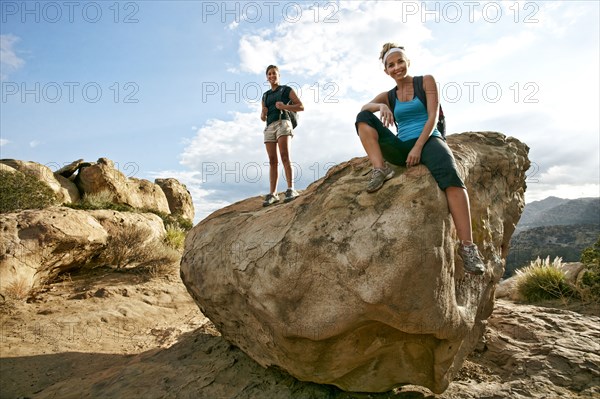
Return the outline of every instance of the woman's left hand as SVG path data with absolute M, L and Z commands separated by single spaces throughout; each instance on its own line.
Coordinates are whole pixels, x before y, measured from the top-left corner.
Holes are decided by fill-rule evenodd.
M 420 162 L 421 153 L 422 149 L 416 146 L 412 148 L 412 149 L 409 153 L 406 162 L 407 167 L 417 166 Z
M 279 101 L 275 103 L 275 107 L 280 110 L 284 110 L 285 108 L 285 104 L 283 102 Z

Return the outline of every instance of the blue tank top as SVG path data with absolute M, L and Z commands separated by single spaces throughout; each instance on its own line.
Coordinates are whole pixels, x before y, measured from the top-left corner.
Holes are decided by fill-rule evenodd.
M 411 101 L 401 102 L 397 98 L 394 109 L 394 116 L 398 126 L 397 136 L 400 140 L 405 141 L 418 138 L 422 132 L 424 126 L 428 119 L 428 115 L 424 104 L 415 96 Z M 435 126 L 432 133 L 432 136 L 441 137 L 440 133 Z

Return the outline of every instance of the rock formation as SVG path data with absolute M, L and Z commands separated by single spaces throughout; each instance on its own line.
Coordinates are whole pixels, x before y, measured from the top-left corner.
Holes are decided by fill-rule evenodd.
M 224 336 L 263 366 L 279 366 L 300 380 L 336 385 L 344 390 L 381 392 L 406 383 L 424 386 L 438 393 L 444 391 L 478 341 L 493 307 L 494 288 L 502 275 L 510 238 L 524 206 L 525 172 L 529 166 L 527 145 L 496 132 L 453 134 L 448 139 L 470 194 L 474 237 L 486 261 L 488 271 L 481 277 L 465 275 L 455 252 L 456 235 L 445 197 L 425 167 L 396 168 L 398 173 L 378 192 L 369 195 L 364 190 L 370 165 L 366 158 L 356 158 L 330 169 L 326 176 L 312 184 L 294 202 L 263 208 L 259 197 L 247 199 L 213 213 L 188 233 L 181 268 L 182 279 L 204 314 L 209 317 Z
M 134 208 L 157 210 L 166 214 L 170 213 L 169 206 L 166 196 L 160 187 L 147 180 L 130 177 L 126 177 L 122 172 L 115 168 L 114 164 L 111 160 L 104 158 L 100 158 L 98 162 L 85 166 L 80 169 L 76 179 L 76 183 L 84 193 L 97 193 L 103 191 L 107 191 L 114 195 L 114 202 L 119 203 L 126 204 Z
M 161 187 L 166 196 L 171 214 L 176 215 L 180 215 L 189 221 L 193 221 L 195 213 L 191 195 L 185 186 L 177 180 L 173 178 L 167 178 L 165 179 L 155 179 L 155 184 Z
M 155 240 L 163 237 L 165 233 L 162 219 L 154 214 L 142 213 L 120 212 L 105 210 L 85 211 L 62 207 L 51 207 L 40 210 L 28 210 L 12 213 L 0 214 L 0 294 L 11 284 L 19 284 L 27 291 L 65 271 L 96 265 L 106 246 L 108 237 L 115 235 L 117 231 L 133 226 L 148 230 L 147 240 Z
M 55 194 L 59 204 L 77 203 L 84 195 L 107 191 L 112 194 L 114 203 L 126 204 L 134 208 L 156 211 L 166 214 L 180 215 L 190 221 L 194 219 L 194 208 L 191 195 L 184 185 L 172 178 L 162 179 L 156 179 L 155 183 L 145 180 L 126 176 L 117 168 L 112 160 L 105 158 L 101 158 L 96 162 L 86 162 L 82 159 L 74 161 L 62 167 L 53 173 L 49 167 L 35 162 L 9 159 L 1 159 L 2 170 L 6 171 L 17 170 L 23 173 L 33 176 L 50 187 Z
M 121 212 L 106 210 L 85 211 L 59 207 L 53 207 L 40 210 L 23 210 L 15 212 L 0 214 L 0 294 L 11 284 L 18 284 L 28 291 L 61 272 L 95 264 L 107 244 L 107 237 L 115 237 L 124 230 L 133 227 L 146 230 L 144 234 L 149 242 L 164 237 L 165 229 L 161 218 L 153 214 Z M 85 162 L 79 159 L 53 172 L 46 166 L 35 162 L 6 159 L 0 160 L 0 170 L 10 173 L 16 171 L 33 176 L 51 188 L 56 195 L 59 204 L 78 203 L 83 195 L 107 191 L 112 195 L 115 203 L 126 204 L 139 210 L 177 214 L 193 220 L 194 213 L 191 195 L 176 179 L 161 179 L 170 200 L 159 185 L 143 179 L 128 178 L 116 168 L 114 162 L 106 158 L 101 158 L 96 162 Z
M 79 192 L 75 184 L 62 176 L 54 174 L 48 166 L 33 162 L 9 159 L 1 159 L 0 163 L 8 166 L 25 174 L 35 177 L 42 182 L 49 186 L 56 195 L 57 200 L 61 203 L 71 203 L 79 201 L 80 197 Z

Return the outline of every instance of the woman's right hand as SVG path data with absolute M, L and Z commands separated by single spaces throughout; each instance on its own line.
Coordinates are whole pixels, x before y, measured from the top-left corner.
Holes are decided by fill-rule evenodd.
M 380 104 L 380 110 L 379 108 L 380 118 L 381 120 L 384 125 L 384 126 L 388 127 L 394 124 L 394 117 L 388 106 L 385 104 Z
M 263 107 L 262 110 L 261 115 L 261 119 L 262 121 L 266 121 L 267 113 L 268 113 L 268 109 L 267 107 Z

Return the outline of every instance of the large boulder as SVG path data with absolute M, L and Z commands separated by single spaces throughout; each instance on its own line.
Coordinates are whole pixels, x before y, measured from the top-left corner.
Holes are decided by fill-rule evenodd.
M 18 285 L 28 291 L 53 278 L 62 272 L 95 266 L 103 262 L 102 255 L 106 247 L 109 237 L 115 237 L 128 229 L 144 229 L 145 241 L 138 244 L 142 245 L 151 241 L 160 240 L 164 237 L 165 231 L 162 219 L 156 215 L 149 213 L 120 212 L 109 210 L 84 211 L 63 207 L 51 207 L 40 210 L 28 210 L 0 215 L 0 293 L 5 292 L 10 285 Z
M 195 212 L 191 195 L 185 186 L 177 180 L 173 178 L 166 178 L 164 179 L 155 179 L 155 184 L 161 187 L 166 196 L 171 214 L 175 215 L 179 215 L 188 220 L 193 221 Z
M 128 205 L 134 208 L 155 210 L 166 214 L 170 213 L 168 201 L 162 189 L 157 185 L 147 180 L 130 177 L 126 177 L 122 172 L 115 168 L 114 163 L 110 160 L 105 158 L 101 158 L 95 163 L 91 163 L 87 165 L 81 165 L 75 181 L 80 190 L 85 194 L 91 194 L 106 191 L 110 192 L 113 196 L 114 202 Z
M 61 207 L 52 207 L 40 210 L 26 210 L 14 213 L 0 214 L 0 292 L 4 292 L 11 285 L 19 285 L 28 290 L 35 287 L 61 272 L 93 263 L 96 255 L 105 247 L 108 234 L 100 223 L 85 211 Z
M 49 167 L 35 162 L 10 159 L 1 159 L 0 163 L 8 166 L 23 173 L 34 177 L 50 187 L 55 194 L 57 199 L 61 204 L 68 203 L 74 203 L 80 200 L 79 192 L 75 184 L 62 176 L 53 173 Z
M 425 386 L 437 393 L 444 391 L 482 335 L 486 320 L 492 312 L 495 286 L 502 276 L 510 238 L 524 207 L 525 173 L 529 166 L 527 145 L 497 132 L 452 134 L 448 139 L 470 194 L 474 236 L 488 266 L 484 276 L 465 275 L 456 253 L 456 234 L 444 194 L 425 167 L 397 168 L 397 175 L 375 194 L 365 193 L 365 187 L 370 164 L 366 158 L 356 158 L 331 168 L 326 176 L 311 185 L 293 202 L 262 208 L 260 197 L 250 198 L 213 213 L 188 233 L 181 268 L 182 279 L 203 313 L 211 319 L 226 339 L 235 344 L 263 366 L 276 365 L 301 380 L 336 385 L 344 390 L 380 392 L 407 383 Z

